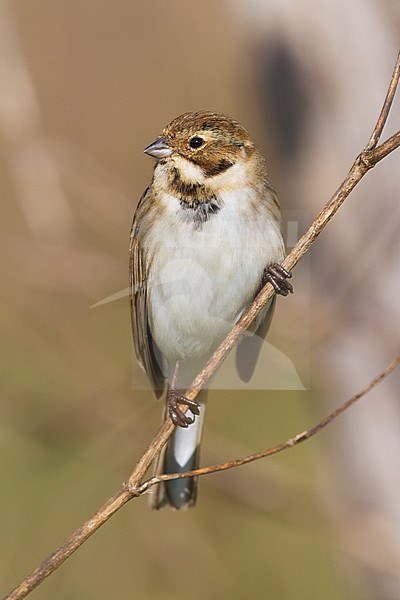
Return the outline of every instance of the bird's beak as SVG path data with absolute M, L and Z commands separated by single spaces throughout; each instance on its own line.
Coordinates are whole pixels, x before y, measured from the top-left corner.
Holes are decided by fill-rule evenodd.
M 157 159 L 165 158 L 171 155 L 173 151 L 169 145 L 164 137 L 160 137 L 144 149 L 144 153 Z

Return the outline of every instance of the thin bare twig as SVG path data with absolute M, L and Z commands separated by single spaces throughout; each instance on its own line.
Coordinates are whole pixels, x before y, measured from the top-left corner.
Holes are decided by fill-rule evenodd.
M 223 471 L 240 466 L 280 452 L 297 445 L 311 438 L 368 393 L 385 379 L 400 363 L 400 355 L 393 359 L 381 373 L 371 380 L 367 386 L 357 393 L 314 426 L 277 445 L 238 459 L 232 460 L 219 464 L 205 467 L 183 473 L 168 474 L 155 476 L 144 482 L 139 489 L 140 493 L 144 493 L 151 487 L 156 484 L 164 481 L 197 476 Z
M 400 130 L 390 137 L 384 142 L 375 148 L 373 152 L 373 158 L 375 162 L 372 165 L 372 167 L 388 155 L 394 150 L 399 147 L 400 143 Z M 365 152 L 362 156 L 363 156 L 363 160 L 369 160 L 370 155 L 369 152 Z
M 365 150 L 371 150 L 375 148 L 378 143 L 389 114 L 394 98 L 400 76 L 400 66 L 399 53 L 388 89 L 382 109 Z
M 175 428 L 171 421 L 167 421 L 159 430 L 138 462 L 127 483 L 75 532 L 52 554 L 2 600 L 19 600 L 25 597 L 53 572 L 117 511 L 131 499 L 142 494 L 141 485 L 147 469 L 158 455 Z M 377 143 L 386 122 L 394 95 L 400 76 L 400 53 L 399 53 L 382 110 L 367 147 L 359 154 L 345 179 L 303 236 L 292 250 L 283 263 L 284 268 L 291 270 L 306 252 L 334 215 L 354 188 L 371 168 L 400 146 L 400 130 L 378 147 Z M 208 381 L 247 328 L 260 312 L 274 293 L 273 285 L 267 284 L 260 292 L 253 302 L 218 348 L 205 367 L 199 374 L 185 394 L 190 399 L 195 399 L 202 388 Z M 187 407 L 181 407 L 184 412 Z

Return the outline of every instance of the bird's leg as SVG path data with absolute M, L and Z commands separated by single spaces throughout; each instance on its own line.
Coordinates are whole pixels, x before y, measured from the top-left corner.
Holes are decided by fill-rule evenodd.
M 172 376 L 171 383 L 170 385 L 171 389 L 176 389 L 180 366 L 178 359 L 175 364 L 174 370 Z
M 188 406 L 191 412 L 195 415 L 200 415 L 199 403 L 189 399 L 176 389 L 179 370 L 179 361 L 176 362 L 167 398 L 168 410 L 170 417 L 175 425 L 186 428 L 187 427 L 194 422 L 194 419 L 185 413 L 179 408 L 179 404 Z
M 267 282 L 271 283 L 274 288 L 276 293 L 281 295 L 286 296 L 290 293 L 293 293 L 293 286 L 286 280 L 292 277 L 292 273 L 283 268 L 283 267 L 275 262 L 267 267 L 264 271 L 263 276 L 263 284 L 264 286 Z

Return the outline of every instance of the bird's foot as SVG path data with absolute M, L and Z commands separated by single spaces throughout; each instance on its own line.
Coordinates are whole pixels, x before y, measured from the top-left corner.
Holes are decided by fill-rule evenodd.
M 292 277 L 292 273 L 283 268 L 280 264 L 275 263 L 265 268 L 263 276 L 263 285 L 268 282 L 271 283 L 274 288 L 276 293 L 281 295 L 286 296 L 290 293 L 293 293 L 293 286 L 286 280 Z
M 188 406 L 193 415 L 200 415 L 200 408 L 198 403 L 189 399 L 178 391 L 179 390 L 170 389 L 168 395 L 168 411 L 174 425 L 186 428 L 194 422 L 194 418 L 183 412 L 179 407 L 179 405 L 183 405 Z

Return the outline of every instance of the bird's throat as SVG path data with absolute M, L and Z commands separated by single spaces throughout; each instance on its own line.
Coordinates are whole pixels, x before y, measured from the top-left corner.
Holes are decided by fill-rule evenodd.
M 198 182 L 189 182 L 182 179 L 178 169 L 173 168 L 170 183 L 170 194 L 178 199 L 182 212 L 183 219 L 193 223 L 195 229 L 201 229 L 203 224 L 219 211 L 222 206 L 222 200 L 207 186 Z

